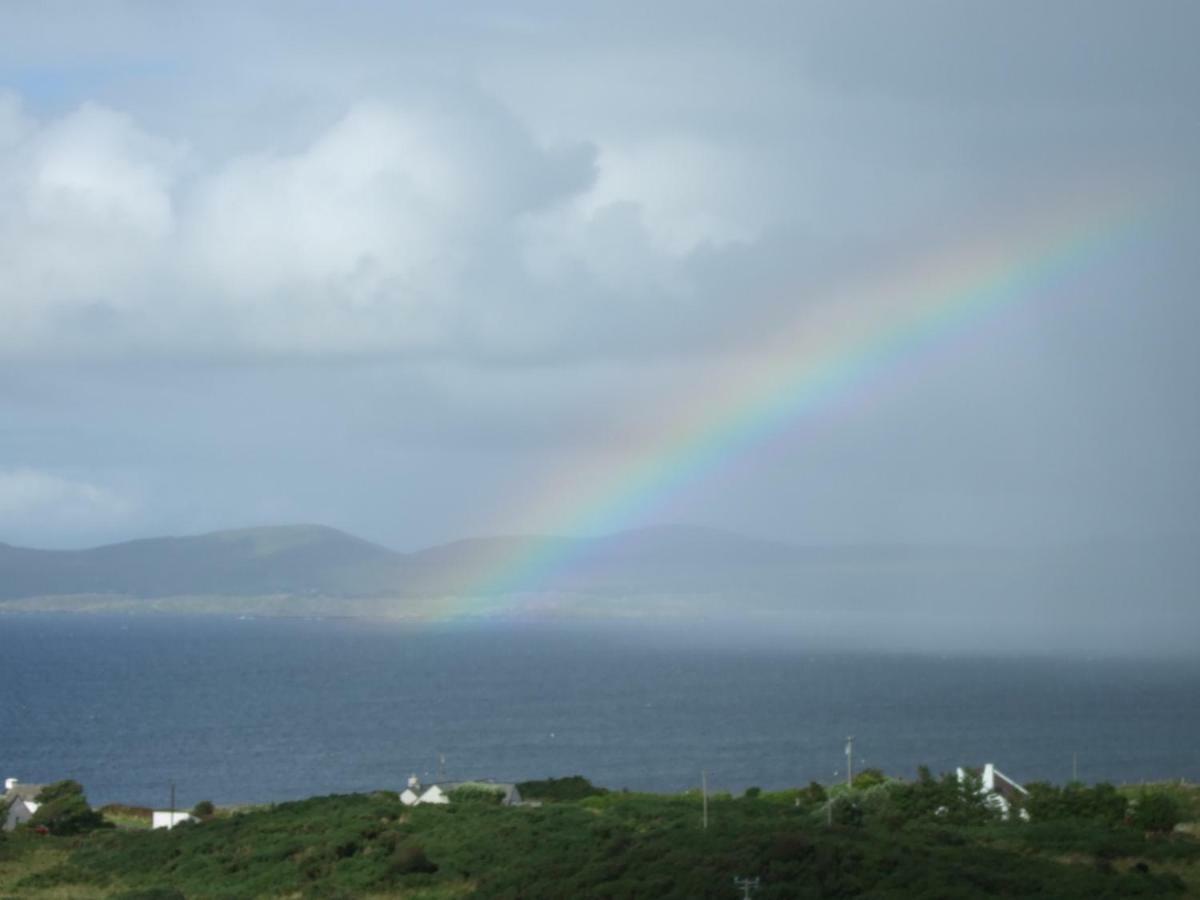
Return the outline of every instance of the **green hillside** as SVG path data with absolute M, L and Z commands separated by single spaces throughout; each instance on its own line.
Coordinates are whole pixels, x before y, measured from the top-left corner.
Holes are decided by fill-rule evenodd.
M 574 798 L 515 808 L 480 802 L 406 808 L 393 793 L 323 797 L 223 815 L 168 831 L 109 829 L 71 838 L 20 831 L 0 844 L 0 898 L 273 898 L 444 898 L 468 896 L 499 898 L 735 898 L 734 876 L 760 878 L 755 898 L 853 897 L 973 897 L 1110 898 L 1194 895 L 1200 884 L 1200 841 L 1184 827 L 1171 833 L 1149 833 L 1134 814 L 1116 821 L 1103 817 L 1115 794 L 1101 789 L 1045 789 L 1043 819 L 998 821 L 946 780 L 874 783 L 854 792 L 817 786 L 798 791 L 709 798 L 708 829 L 702 828 L 702 799 L 695 794 L 668 796 L 585 790 L 582 779 L 526 784 L 527 793 Z

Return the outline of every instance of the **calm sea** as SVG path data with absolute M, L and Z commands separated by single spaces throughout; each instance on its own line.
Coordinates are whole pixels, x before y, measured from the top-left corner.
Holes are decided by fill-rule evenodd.
M 677 791 L 696 785 L 704 768 L 714 789 L 777 788 L 843 776 L 845 737 L 854 734 L 855 764 L 910 776 L 921 762 L 937 770 L 991 761 L 1018 780 L 1068 780 L 1075 755 L 1083 780 L 1200 779 L 1200 662 L 1097 659 L 985 658 L 839 653 L 815 649 L 673 638 L 666 629 L 479 624 L 418 629 L 379 622 L 157 617 L 0 615 L 0 775 L 39 783 L 69 777 L 83 782 L 93 803 L 167 804 L 172 780 L 182 807 L 207 798 L 219 803 L 258 802 L 402 786 L 410 773 L 436 779 L 443 753 L 446 778 L 520 780 L 580 773 L 607 787 Z

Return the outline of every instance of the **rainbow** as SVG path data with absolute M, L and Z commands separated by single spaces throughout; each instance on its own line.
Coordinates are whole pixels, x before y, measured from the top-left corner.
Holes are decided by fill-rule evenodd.
M 803 311 L 750 358 L 739 360 L 723 378 L 706 381 L 703 391 L 670 403 L 673 413 L 618 462 L 602 463 L 547 482 L 535 500 L 524 505 L 523 515 L 559 535 L 599 535 L 627 528 L 673 493 L 826 408 L 833 406 L 958 336 L 975 332 L 1000 311 L 1040 297 L 1105 259 L 1140 233 L 1156 206 L 1144 191 L 1118 194 L 1091 191 L 1080 199 L 1019 221 L 892 272 L 827 292 L 823 297 L 803 298 Z M 548 577 L 568 566 L 579 553 L 579 542 L 559 539 L 531 539 L 514 543 L 514 549 L 468 576 L 462 590 L 439 601 L 438 617 L 456 617 L 484 610 L 536 608 L 536 593 Z

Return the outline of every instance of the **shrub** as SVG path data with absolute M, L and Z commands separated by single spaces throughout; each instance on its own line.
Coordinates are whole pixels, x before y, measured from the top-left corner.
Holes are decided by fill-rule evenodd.
M 432 874 L 438 870 L 438 866 L 428 859 L 423 848 L 413 845 L 397 848 L 392 867 L 394 872 L 401 875 L 423 873 Z
M 607 789 L 595 786 L 586 778 L 577 775 L 568 777 L 522 782 L 516 785 L 523 799 L 534 799 L 546 801 L 565 802 L 582 800 L 588 797 L 604 795 L 608 793 Z
M 1024 802 L 1024 806 L 1031 818 L 1037 821 L 1086 820 L 1101 822 L 1113 826 L 1121 824 L 1126 817 L 1128 802 L 1111 784 L 1103 783 L 1090 787 L 1074 782 L 1064 788 L 1042 783 L 1034 783 L 1027 786 L 1029 793 Z
M 1170 833 L 1181 820 L 1181 811 L 1175 799 L 1165 792 L 1155 791 L 1142 794 L 1135 803 L 1132 814 L 1132 825 L 1148 832 L 1158 834 Z
M 84 833 L 106 827 L 112 827 L 99 812 L 91 809 L 87 802 L 81 784 L 70 779 L 49 785 L 38 794 L 37 801 L 40 805 L 28 823 L 33 828 L 43 827 L 52 835 L 71 835 Z
M 859 827 L 863 824 L 864 814 L 863 809 L 857 797 L 847 794 L 843 794 L 828 801 L 832 808 L 826 811 L 829 819 L 833 824 L 852 827 Z
M 852 786 L 857 789 L 864 790 L 885 783 L 887 779 L 885 774 L 879 768 L 866 768 L 852 779 Z
M 815 781 L 810 781 L 809 785 L 800 791 L 799 796 L 801 800 L 811 804 L 824 803 L 828 798 L 827 792 L 823 785 Z
M 758 798 L 762 793 L 761 787 L 755 786 L 747 787 L 744 793 L 744 797 L 750 799 Z
M 201 800 L 193 807 L 191 815 L 201 819 L 211 818 L 215 812 L 214 804 L 209 800 Z
M 465 783 L 449 791 L 448 796 L 452 804 L 468 804 L 499 805 L 503 800 L 506 794 L 505 789 L 498 786 L 484 783 Z

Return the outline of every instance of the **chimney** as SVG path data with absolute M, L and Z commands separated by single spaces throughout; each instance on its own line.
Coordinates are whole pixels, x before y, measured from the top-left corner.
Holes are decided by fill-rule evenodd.
M 5 792 L 11 791 L 16 787 L 19 782 L 18 778 L 13 778 L 9 777 L 11 778 L 6 778 L 4 784 L 5 788 Z

